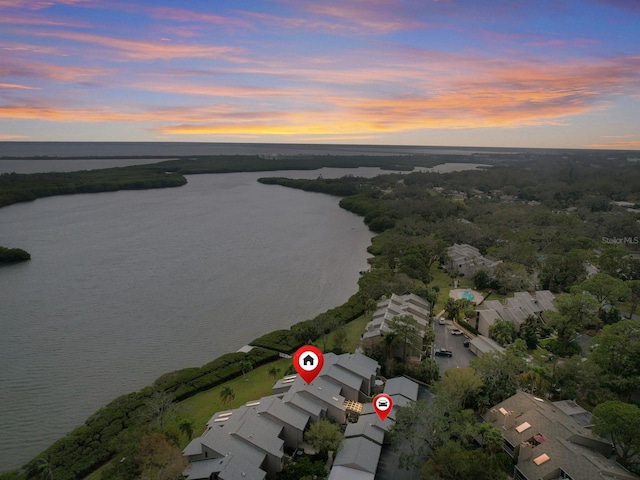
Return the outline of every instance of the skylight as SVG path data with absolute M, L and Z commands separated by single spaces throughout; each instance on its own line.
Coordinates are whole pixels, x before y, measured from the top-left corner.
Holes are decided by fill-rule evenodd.
M 525 422 L 523 423 L 517 427 L 516 426 L 516 431 L 519 433 L 521 433 L 525 431 L 531 427 L 531 425 L 527 422 Z
M 533 460 L 535 464 L 539 466 L 540 465 L 550 460 L 550 458 L 547 454 L 543 454 L 537 457 Z

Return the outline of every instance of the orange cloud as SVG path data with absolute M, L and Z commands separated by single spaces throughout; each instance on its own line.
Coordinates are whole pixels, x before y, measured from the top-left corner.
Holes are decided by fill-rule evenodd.
M 179 58 L 224 58 L 228 60 L 236 60 L 235 56 L 242 54 L 244 49 L 236 47 L 199 44 L 181 44 L 162 42 L 157 43 L 135 40 L 129 40 L 93 34 L 89 34 L 67 31 L 49 31 L 30 33 L 37 36 L 57 38 L 79 42 L 94 44 L 109 48 L 118 51 L 122 57 L 132 60 L 167 60 Z
M 116 121 L 142 121 L 157 120 L 158 116 L 146 114 L 136 114 L 96 109 L 63 109 L 46 106 L 30 106 L 6 105 L 0 107 L 0 118 L 5 119 L 26 119 L 71 122 L 93 122 Z
M 30 137 L 28 137 L 24 135 L 8 134 L 0 134 L 0 141 L 17 140 L 26 139 Z
M 195 95 L 221 97 L 244 98 L 259 98 L 263 99 L 267 97 L 292 97 L 291 90 L 275 88 L 254 87 L 234 85 L 218 85 L 212 86 L 198 85 L 186 83 L 170 83 L 166 81 L 162 83 L 152 82 L 142 82 L 132 85 L 139 90 L 186 95 Z
M 24 85 L 19 84 L 7 83 L 0 83 L 0 89 L 7 89 L 28 90 L 40 90 L 40 88 L 36 87 L 32 87 Z
M 640 140 L 633 141 L 615 142 L 604 143 L 600 143 L 587 145 L 588 148 L 621 149 L 636 149 L 640 148 Z
M 168 119 L 193 123 L 209 121 L 213 118 L 224 118 L 230 121 L 245 122 L 250 119 L 267 121 L 278 118 L 281 114 L 277 112 L 265 112 L 243 111 L 228 105 L 219 105 L 203 107 L 158 108 L 135 112 L 130 111 L 114 110 L 110 107 L 94 106 L 90 108 L 78 108 L 60 107 L 53 105 L 25 104 L 0 105 L 0 119 L 12 119 L 43 120 L 61 122 L 109 122 L 113 121 L 143 123 L 141 122 L 166 123 Z

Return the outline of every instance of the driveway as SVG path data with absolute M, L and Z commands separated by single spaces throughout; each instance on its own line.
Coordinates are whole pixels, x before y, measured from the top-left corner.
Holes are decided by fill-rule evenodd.
M 436 320 L 434 328 L 436 333 L 435 347 L 452 351 L 453 357 L 434 356 L 440 367 L 440 375 L 442 376 L 447 369 L 452 368 L 460 368 L 467 367 L 469 363 L 475 356 L 467 347 L 464 347 L 463 343 L 466 337 L 463 335 L 453 335 L 450 333 L 451 329 L 455 328 L 450 320 L 447 320 L 445 325 L 440 325 Z

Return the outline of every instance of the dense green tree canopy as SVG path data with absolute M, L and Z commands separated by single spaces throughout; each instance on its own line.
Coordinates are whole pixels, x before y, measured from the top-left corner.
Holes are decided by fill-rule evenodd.
M 597 434 L 610 437 L 616 451 L 617 459 L 623 466 L 627 466 L 638 461 L 640 454 L 640 408 L 636 405 L 631 404 L 618 401 L 607 401 L 597 406 L 594 410 L 595 421 L 594 430 Z
M 605 326 L 601 334 L 593 340 L 593 350 L 589 359 L 601 368 L 605 382 L 609 388 L 620 395 L 623 399 L 627 399 L 629 394 L 640 385 L 640 324 L 634 320 L 624 320 L 612 325 Z
M 490 326 L 489 332 L 491 337 L 498 343 L 503 346 L 512 343 L 515 338 L 516 334 L 515 330 L 512 323 L 508 320 L 498 319 L 494 324 Z
M 338 425 L 327 420 L 322 420 L 311 424 L 308 430 L 305 434 L 305 440 L 315 447 L 325 458 L 329 451 L 337 452 L 341 445 L 343 440 L 343 436 Z
M 486 407 L 497 404 L 516 393 L 519 386 L 519 377 L 526 369 L 526 364 L 522 356 L 511 349 L 507 349 L 505 353 L 493 352 L 489 352 L 472 359 L 471 366 L 482 381 L 483 404 L 479 407 Z
M 587 325 L 592 325 L 597 319 L 596 314 L 598 307 L 598 302 L 589 292 L 578 292 L 557 297 L 554 302 L 557 311 L 548 313 L 550 324 L 556 331 L 558 339 L 561 343 L 569 343 L 575 335 L 577 330 Z

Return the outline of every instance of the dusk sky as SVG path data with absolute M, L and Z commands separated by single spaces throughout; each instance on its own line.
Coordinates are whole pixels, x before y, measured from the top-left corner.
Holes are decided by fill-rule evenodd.
M 306 0 L 238 1 L 0 0 L 0 140 L 53 141 L 141 141 L 326 143 L 640 149 L 640 0 L 527 1 L 429 0 Z

